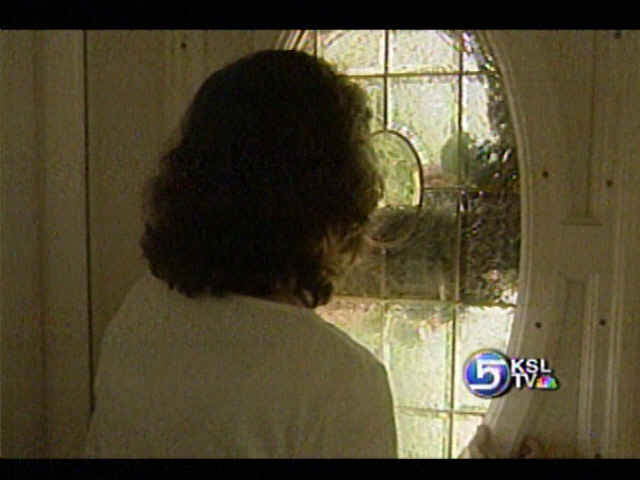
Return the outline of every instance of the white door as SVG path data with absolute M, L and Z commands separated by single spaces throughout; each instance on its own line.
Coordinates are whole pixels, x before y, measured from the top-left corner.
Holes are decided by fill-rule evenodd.
M 629 456 L 638 447 L 627 441 L 639 432 L 632 424 L 629 387 L 631 365 L 637 364 L 637 346 L 638 286 L 638 154 L 639 97 L 637 92 L 640 39 L 638 32 L 588 31 L 500 31 L 487 34 L 500 62 L 510 98 L 522 159 L 524 196 L 523 253 L 521 269 L 525 287 L 519 317 L 509 353 L 521 357 L 547 357 L 561 385 L 557 392 L 518 392 L 495 401 L 488 415 L 501 445 L 515 444 L 524 433 L 534 433 L 545 443 L 556 446 L 554 454 L 563 457 Z
M 493 402 L 486 421 L 494 427 L 500 449 L 507 451 L 526 433 L 533 433 L 555 448 L 555 455 L 592 457 L 630 454 L 612 440 L 627 438 L 633 431 L 629 425 L 631 411 L 624 402 L 639 395 L 625 386 L 627 358 L 638 358 L 630 348 L 638 330 L 630 330 L 638 315 L 638 295 L 630 283 L 638 274 L 638 219 L 632 212 L 640 209 L 637 135 L 640 99 L 632 86 L 638 84 L 637 64 L 640 39 L 638 32 L 595 32 L 503 31 L 487 33 L 487 40 L 494 49 L 506 84 L 518 135 L 523 187 L 523 235 L 520 306 L 508 353 L 514 356 L 547 358 L 561 385 L 557 392 L 514 392 Z M 87 46 L 90 269 L 93 362 L 95 367 L 102 332 L 128 290 L 145 268 L 137 244 L 141 229 L 140 183 L 151 173 L 192 93 L 209 71 L 254 49 L 275 47 L 278 32 L 235 32 L 89 32 Z

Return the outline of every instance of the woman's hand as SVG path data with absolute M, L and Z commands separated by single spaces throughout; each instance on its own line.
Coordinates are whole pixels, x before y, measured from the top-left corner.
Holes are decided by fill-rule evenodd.
M 498 457 L 492 452 L 491 437 L 491 433 L 489 429 L 486 425 L 479 425 L 477 429 L 476 434 L 469 444 L 462 453 L 461 458 L 474 459 L 492 459 Z
M 538 440 L 532 437 L 525 437 L 521 445 L 516 458 L 525 459 L 537 459 L 546 458 L 544 451 L 541 445 Z
M 505 458 L 505 455 L 497 455 L 493 448 L 491 438 L 491 430 L 485 425 L 479 425 L 476 434 L 462 454 L 460 458 L 475 459 L 488 459 Z M 546 457 L 543 447 L 537 439 L 528 436 L 524 439 L 517 452 L 513 458 L 520 459 L 541 459 Z

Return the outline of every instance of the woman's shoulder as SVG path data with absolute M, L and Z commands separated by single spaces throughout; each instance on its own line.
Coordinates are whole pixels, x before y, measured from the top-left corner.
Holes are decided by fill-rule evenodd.
M 231 294 L 215 297 L 189 298 L 171 288 L 164 282 L 148 272 L 136 282 L 122 304 L 110 327 L 111 333 L 119 332 L 127 336 L 138 336 L 144 333 L 147 337 L 176 339 L 186 335 L 195 335 L 199 338 L 196 342 L 208 342 L 223 339 L 228 348 L 244 349 L 253 348 L 298 360 L 303 359 L 308 365 L 323 365 L 327 368 L 341 368 L 348 374 L 361 374 L 363 370 L 378 369 L 380 362 L 371 352 L 337 327 L 327 322 L 312 309 L 239 294 Z
M 281 340 L 283 349 L 306 357 L 308 362 L 319 361 L 328 365 L 337 363 L 357 369 L 370 368 L 377 366 L 380 362 L 369 350 L 354 340 L 346 333 L 334 325 L 326 321 L 312 309 L 250 297 L 240 295 L 234 296 L 234 301 L 241 305 L 245 316 L 251 317 L 255 320 L 254 324 L 266 327 L 270 335 Z

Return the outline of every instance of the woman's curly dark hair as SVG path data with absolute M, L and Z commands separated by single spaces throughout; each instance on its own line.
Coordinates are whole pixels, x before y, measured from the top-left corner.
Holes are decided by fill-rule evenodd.
M 382 183 L 369 143 L 369 122 L 371 115 L 364 92 L 325 62 L 303 52 L 274 50 L 255 53 L 213 73 L 199 89 L 181 124 L 181 140 L 161 160 L 161 171 L 147 186 L 145 231 L 141 239 L 141 246 L 153 274 L 186 295 L 237 293 L 252 296 L 267 296 L 286 286 L 309 308 L 328 303 L 333 290 L 333 283 L 362 251 L 369 218 L 382 195 Z

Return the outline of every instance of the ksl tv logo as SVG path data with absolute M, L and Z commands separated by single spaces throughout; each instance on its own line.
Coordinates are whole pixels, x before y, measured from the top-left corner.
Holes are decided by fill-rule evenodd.
M 546 359 L 524 358 L 509 358 L 495 350 L 482 350 L 471 355 L 465 364 L 463 372 L 463 378 L 466 385 L 472 394 L 482 398 L 495 398 L 505 394 L 513 387 L 518 389 L 527 388 L 533 390 L 555 390 L 559 388 L 558 380 L 553 376 L 553 370 L 549 367 Z

